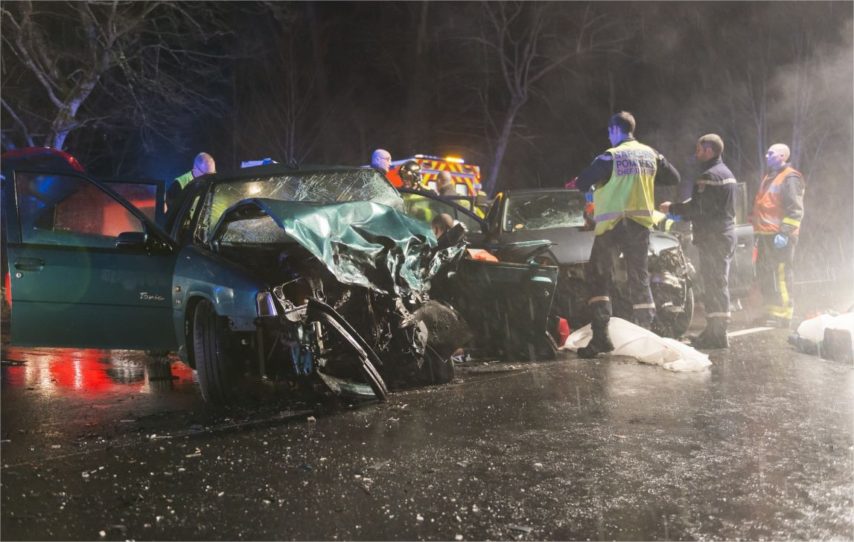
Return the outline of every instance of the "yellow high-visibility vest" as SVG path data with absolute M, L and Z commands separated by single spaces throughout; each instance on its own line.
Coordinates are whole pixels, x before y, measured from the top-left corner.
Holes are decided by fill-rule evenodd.
M 595 234 L 600 235 L 612 229 L 624 218 L 628 218 L 650 229 L 654 225 L 653 213 L 655 209 L 654 194 L 654 180 L 657 169 L 657 152 L 651 148 L 636 141 L 630 139 L 606 151 L 612 158 L 612 173 L 608 182 L 594 191 L 595 226 Z

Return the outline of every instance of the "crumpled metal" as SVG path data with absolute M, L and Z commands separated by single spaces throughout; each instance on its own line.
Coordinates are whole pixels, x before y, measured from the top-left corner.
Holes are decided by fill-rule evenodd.
M 345 284 L 365 287 L 381 293 L 406 296 L 428 292 L 431 280 L 444 266 L 461 257 L 465 249 L 465 243 L 438 250 L 436 238 L 429 227 L 386 205 L 370 201 L 359 201 L 323 204 L 262 198 L 246 199 L 230 210 L 222 223 L 226 223 L 252 205 L 268 216 L 293 240 L 297 242 L 321 261 L 337 280 Z M 270 232 L 259 228 L 257 242 L 270 242 Z M 252 231 L 244 233 L 250 238 L 254 237 Z

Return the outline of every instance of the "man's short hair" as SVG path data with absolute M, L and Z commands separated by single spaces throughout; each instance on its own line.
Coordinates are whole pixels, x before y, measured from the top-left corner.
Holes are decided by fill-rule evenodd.
M 609 126 L 618 126 L 624 134 L 632 134 L 636 127 L 636 122 L 634 116 L 630 113 L 626 111 L 621 111 L 611 116 L 609 122 Z
M 722 139 L 719 135 L 712 133 L 701 136 L 698 140 L 697 143 L 703 147 L 711 149 L 714 153 L 716 157 L 721 156 L 724 150 L 724 143 Z

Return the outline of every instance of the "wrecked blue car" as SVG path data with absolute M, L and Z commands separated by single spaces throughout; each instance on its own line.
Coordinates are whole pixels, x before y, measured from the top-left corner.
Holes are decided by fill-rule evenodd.
M 162 228 L 105 184 L 77 172 L 4 171 L 4 242 L 8 251 L 12 296 L 11 341 L 23 345 L 172 350 L 197 371 L 202 396 L 213 403 L 234 399 L 245 379 L 256 378 L 349 393 L 371 393 L 382 400 L 390 389 L 450 381 L 453 377 L 452 354 L 464 345 L 497 355 L 549 354 L 553 346 L 544 329 L 556 282 L 556 269 L 535 265 L 467 261 L 463 241 L 440 248 L 429 227 L 404 215 L 401 197 L 383 176 L 368 168 L 294 169 L 273 165 L 242 170 L 236 175 L 202 177 L 189 184 Z

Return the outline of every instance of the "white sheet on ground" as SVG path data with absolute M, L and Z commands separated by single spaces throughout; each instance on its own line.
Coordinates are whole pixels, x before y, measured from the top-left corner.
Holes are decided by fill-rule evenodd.
M 849 331 L 852 338 L 852 349 L 854 349 L 854 311 L 836 316 L 825 314 L 803 321 L 798 327 L 796 333 L 800 338 L 814 343 L 819 345 L 824 339 L 824 335 L 825 329 L 839 329 Z
M 689 346 L 673 339 L 661 337 L 652 332 L 623 319 L 614 317 L 610 319 L 609 328 L 609 334 L 616 350 L 609 354 L 632 357 L 643 363 L 658 365 L 668 370 L 678 372 L 688 372 L 705 370 L 712 364 L 708 356 Z M 561 349 L 576 351 L 580 348 L 588 344 L 592 337 L 591 325 L 587 325 L 571 333 Z

